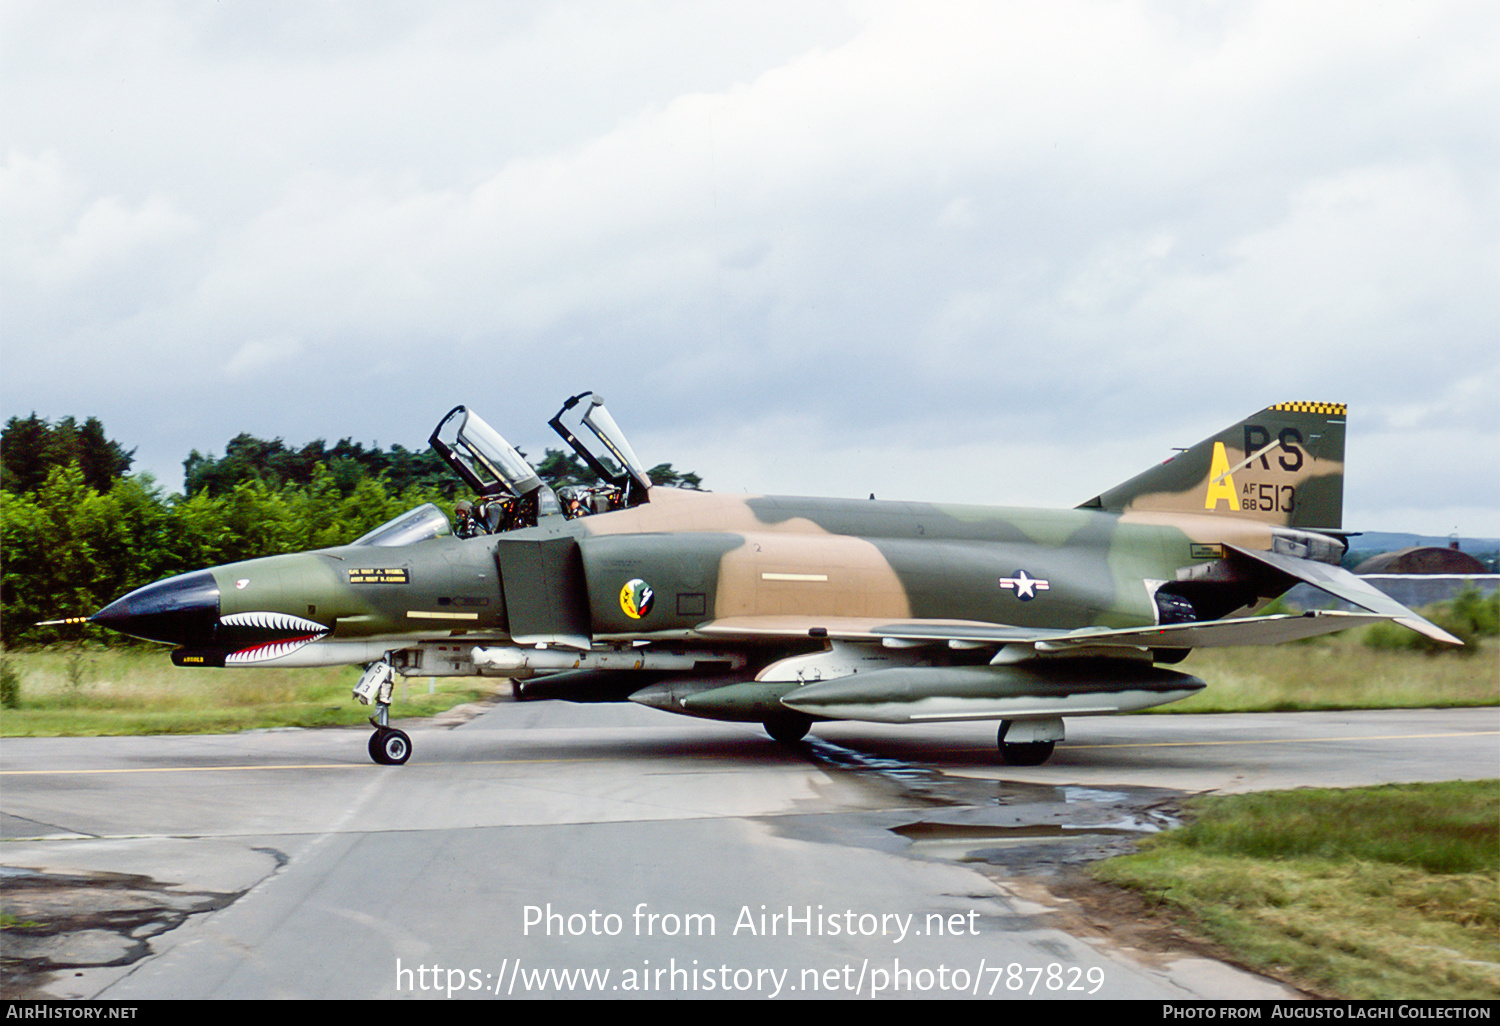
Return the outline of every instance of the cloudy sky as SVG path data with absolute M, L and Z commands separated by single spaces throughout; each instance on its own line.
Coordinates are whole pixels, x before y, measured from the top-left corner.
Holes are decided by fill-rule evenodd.
M 0 7 L 0 415 L 95 416 L 166 486 L 177 489 L 188 450 L 219 451 L 233 434 L 420 446 L 445 410 L 465 402 L 534 457 L 555 441 L 544 422 L 568 394 L 601 392 L 644 459 L 698 471 L 715 490 L 921 498 L 1017 505 L 1072 505 L 1268 404 L 1297 399 L 1350 404 L 1346 527 L 1500 536 L 1500 4 L 1420 1 L 1289 2 L 509 2 L 7 3 Z

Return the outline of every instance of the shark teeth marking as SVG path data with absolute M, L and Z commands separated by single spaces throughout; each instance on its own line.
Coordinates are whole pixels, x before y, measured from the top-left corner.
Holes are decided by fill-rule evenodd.
M 302 637 L 258 645 L 227 654 L 224 664 L 229 665 L 264 662 L 279 658 L 296 650 L 317 639 L 320 635 L 310 635 Z
M 226 666 L 269 661 L 282 657 L 327 634 L 330 629 L 315 621 L 289 614 L 270 611 L 253 611 L 228 615 L 220 618 L 221 626 L 260 629 L 294 636 L 265 641 L 228 654 L 225 660 Z
M 289 614 L 267 611 L 255 611 L 228 615 L 220 617 L 220 623 L 226 626 L 259 628 L 271 630 L 319 635 L 326 634 L 329 629 L 318 622 Z

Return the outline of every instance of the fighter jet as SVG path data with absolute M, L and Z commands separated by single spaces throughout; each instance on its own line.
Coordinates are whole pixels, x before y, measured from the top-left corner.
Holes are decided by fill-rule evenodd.
M 1458 640 L 1340 567 L 1346 410 L 1343 404 L 1295 402 L 1271 406 L 1069 510 L 1012 509 L 891 501 L 730 495 L 655 486 L 598 395 L 571 397 L 550 424 L 601 482 L 566 489 L 562 501 L 504 438 L 464 405 L 447 413 L 429 441 L 477 494 L 460 505 L 457 526 L 433 504 L 419 507 L 345 546 L 227 564 L 174 577 L 134 590 L 90 617 L 93 624 L 175 646 L 171 659 L 182 667 L 365 665 L 354 696 L 375 707 L 368 753 L 377 764 L 406 763 L 412 742 L 388 720 L 395 675 L 509 677 L 515 698 L 634 702 L 689 716 L 762 723 L 773 740 L 795 744 L 819 719 L 907 723 L 998 719 L 998 753 L 1007 764 L 1040 765 L 1065 737 L 1065 717 L 1128 712 L 1185 698 L 1205 684 L 1171 667 L 1195 648 L 1278 643 L 1387 619 L 1455 645 Z M 1346 602 L 1353 610 L 1255 616 L 1256 610 L 1301 581 Z

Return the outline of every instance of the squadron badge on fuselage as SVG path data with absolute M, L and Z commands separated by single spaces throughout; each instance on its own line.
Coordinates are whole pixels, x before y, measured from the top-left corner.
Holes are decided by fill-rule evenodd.
M 640 579 L 632 579 L 623 586 L 620 595 L 620 604 L 626 615 L 633 619 L 641 619 L 650 613 L 654 600 L 654 591 L 647 583 Z

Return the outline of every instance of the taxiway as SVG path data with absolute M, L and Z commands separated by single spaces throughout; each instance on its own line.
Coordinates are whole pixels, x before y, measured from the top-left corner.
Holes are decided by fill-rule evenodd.
M 1017 769 L 997 762 L 992 723 L 904 727 L 820 723 L 810 744 L 788 749 L 767 740 L 758 727 L 669 717 L 637 706 L 502 702 L 459 726 L 409 724 L 416 754 L 406 767 L 375 767 L 365 753 L 366 730 L 280 730 L 221 736 L 6 740 L 0 751 L 0 827 L 8 906 L 82 910 L 69 928 L 29 940 L 7 930 L 8 992 L 84 998 L 667 997 L 976 997 L 1243 998 L 1283 996 L 1279 985 L 1202 959 L 1129 951 L 1063 930 L 1029 881 L 1164 825 L 1182 793 L 1500 777 L 1500 709 L 1106 718 L 1069 720 L 1069 737 L 1046 766 Z

